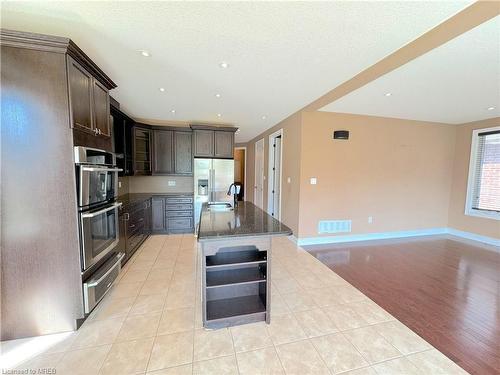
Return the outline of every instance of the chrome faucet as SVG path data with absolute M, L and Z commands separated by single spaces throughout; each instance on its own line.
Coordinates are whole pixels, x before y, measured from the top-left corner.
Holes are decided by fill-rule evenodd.
M 229 195 L 233 195 L 233 207 L 237 207 L 238 204 L 238 200 L 237 195 L 239 194 L 241 187 L 239 184 L 233 183 L 229 186 L 229 188 L 227 193 L 228 197 Z

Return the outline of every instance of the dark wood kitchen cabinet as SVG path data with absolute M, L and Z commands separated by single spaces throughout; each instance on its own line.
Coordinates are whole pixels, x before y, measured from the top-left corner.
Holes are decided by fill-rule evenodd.
M 153 175 L 193 175 L 192 131 L 174 130 L 165 127 L 161 129 L 157 128 L 153 129 Z
M 166 196 L 154 196 L 152 202 L 152 211 L 153 233 L 189 233 L 194 231 L 194 216 L 193 195 L 168 195 Z
M 114 101 L 118 106 L 114 105 L 111 105 L 111 125 L 114 148 L 117 158 L 117 166 L 124 171 L 119 172 L 119 176 L 128 176 L 133 175 L 133 166 L 132 143 L 133 136 L 132 134 L 134 121 L 119 109 L 119 104 L 115 101 Z
M 203 125 L 190 125 L 193 130 L 194 157 L 201 158 L 211 158 L 232 159 L 234 156 L 234 134 L 238 128 L 230 127 L 226 127 Z
M 174 132 L 170 130 L 158 130 L 154 129 L 153 132 L 153 141 L 154 139 L 153 148 L 153 174 L 169 175 L 174 173 Z
M 234 132 L 226 131 L 214 131 L 214 156 L 217 158 L 234 158 Z
M 123 252 L 125 256 L 122 261 L 122 265 L 126 263 L 144 241 L 152 232 L 152 209 L 151 198 L 138 201 L 132 203 L 124 204 L 119 211 L 119 221 L 120 225 L 119 242 L 117 248 L 118 251 Z
M 165 199 L 162 197 L 152 197 L 152 232 L 165 232 Z
M 192 132 L 179 131 L 175 131 L 174 136 L 174 142 L 175 140 L 174 148 L 175 152 L 174 153 L 174 170 L 176 175 L 193 175 L 193 161 L 192 138 Z
M 93 134 L 98 137 L 105 137 L 109 138 L 111 134 L 109 121 L 110 107 L 109 91 L 107 87 L 96 79 L 92 74 L 73 58 L 68 56 L 67 61 L 67 65 L 70 107 L 70 115 L 72 127 L 78 130 Z
M 133 155 L 134 175 L 151 175 L 152 171 L 152 149 L 151 151 L 152 137 L 151 130 L 147 128 L 141 127 L 134 127 L 133 135 Z

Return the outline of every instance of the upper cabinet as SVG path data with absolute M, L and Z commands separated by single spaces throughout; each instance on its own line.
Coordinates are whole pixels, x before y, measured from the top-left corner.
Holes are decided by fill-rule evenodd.
M 86 69 L 74 59 L 68 56 L 67 64 L 68 66 L 68 77 L 71 123 L 73 128 L 96 135 L 94 136 L 109 138 L 111 134 L 109 118 L 110 116 L 110 106 L 109 91 L 107 87 L 98 80 Z
M 92 131 L 93 126 L 92 121 L 92 75 L 85 70 L 81 65 L 71 58 L 68 58 L 68 77 L 72 127 L 87 131 Z
M 219 127 L 203 125 L 190 125 L 193 130 L 194 143 L 194 157 L 201 158 L 213 158 L 230 159 L 234 158 L 234 134 L 238 128 L 230 127 Z
M 175 153 L 174 168 L 175 174 L 182 175 L 193 175 L 193 161 L 192 138 L 192 132 L 182 131 L 174 131 L 174 141 L 175 139 L 174 147 Z
M 134 175 L 175 175 L 192 176 L 193 172 L 193 161 L 192 132 L 189 128 L 185 130 L 183 128 L 162 126 L 163 127 L 151 127 L 150 125 L 140 124 L 134 127 L 134 146 L 133 150 L 134 160 Z
M 170 130 L 153 130 L 153 136 L 154 144 L 153 151 L 154 155 L 153 160 L 153 174 L 172 174 L 174 171 L 174 132 Z

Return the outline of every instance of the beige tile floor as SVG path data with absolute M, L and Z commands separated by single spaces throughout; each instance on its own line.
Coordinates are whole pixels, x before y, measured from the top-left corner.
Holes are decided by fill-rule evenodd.
M 203 330 L 201 319 L 200 288 L 196 242 L 192 235 L 154 235 L 146 241 L 122 271 L 119 280 L 78 332 L 12 341 L 2 343 L 2 358 L 16 369 L 34 369 L 55 368 L 58 374 L 146 374 L 163 375 L 186 374 L 347 374 L 351 375 L 378 374 L 465 374 L 466 372 L 325 266 L 285 237 L 273 239 L 272 270 L 272 307 L 271 324 L 260 323 L 216 330 Z

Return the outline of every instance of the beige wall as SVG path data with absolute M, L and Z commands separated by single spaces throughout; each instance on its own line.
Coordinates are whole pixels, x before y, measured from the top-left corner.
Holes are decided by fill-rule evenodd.
M 455 127 L 451 125 L 367 116 L 319 112 L 304 112 L 303 117 L 301 171 L 299 237 L 318 236 L 317 227 L 319 220 L 352 219 L 352 234 L 415 230 L 447 226 L 449 197 L 452 175 L 455 140 Z M 350 140 L 333 140 L 333 130 L 350 130 Z M 317 185 L 311 185 L 308 180 L 312 177 L 317 177 Z M 368 223 L 368 216 L 373 216 L 373 224 Z
M 495 238 L 500 238 L 500 221 L 489 219 L 465 215 L 465 201 L 466 197 L 469 168 L 470 149 L 471 148 L 472 130 L 496 126 L 500 126 L 500 118 L 496 118 L 487 120 L 464 124 L 457 127 L 454 168 L 453 169 L 453 180 L 450 197 L 449 222 L 449 226 L 455 229 Z
M 255 149 L 255 143 L 264 137 L 265 143 L 264 149 L 265 157 L 264 165 L 266 178 L 264 182 L 264 207 L 267 207 L 268 190 L 267 186 L 269 155 L 269 135 L 280 129 L 283 129 L 283 137 L 282 200 L 281 220 L 293 230 L 295 236 L 297 236 L 298 229 L 299 207 L 300 177 L 301 127 L 302 113 L 295 113 L 246 144 L 247 148 L 247 193 L 246 200 L 253 201 L 254 195 L 254 185 L 255 161 L 254 157 Z M 289 176 L 291 180 L 291 184 L 286 183 Z

